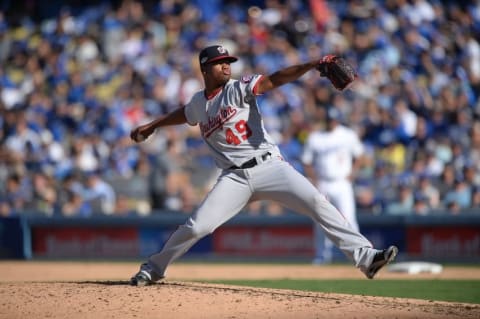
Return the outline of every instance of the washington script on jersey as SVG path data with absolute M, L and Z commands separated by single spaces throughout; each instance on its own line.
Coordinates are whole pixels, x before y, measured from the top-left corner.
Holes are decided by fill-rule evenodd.
M 236 109 L 231 106 L 226 107 L 228 108 L 221 108 L 217 115 L 213 117 L 209 117 L 207 123 L 200 123 L 200 127 L 202 134 L 205 138 L 207 138 L 217 129 L 222 127 L 224 123 L 225 123 L 229 120 L 234 116 L 236 115 L 237 111 Z

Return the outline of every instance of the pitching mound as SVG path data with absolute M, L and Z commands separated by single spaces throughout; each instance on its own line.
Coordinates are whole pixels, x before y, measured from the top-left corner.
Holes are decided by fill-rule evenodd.
M 290 290 L 267 289 L 198 283 L 189 280 L 229 279 L 289 278 L 363 278 L 359 271 L 349 266 L 318 267 L 307 265 L 220 265 L 178 264 L 171 267 L 168 274 L 168 281 L 147 287 L 130 287 L 127 278 L 137 270 L 137 265 L 132 263 L 1 262 L 0 263 L 0 318 L 73 318 L 182 318 L 223 318 L 273 318 L 277 319 L 290 318 L 369 318 L 449 318 L 467 319 L 480 318 L 480 306 L 476 305 L 397 298 L 386 298 L 326 293 L 303 292 Z M 433 278 L 480 278 L 479 270 L 447 269 L 440 274 L 425 274 L 417 276 Z M 410 278 L 409 275 L 384 272 L 378 278 Z

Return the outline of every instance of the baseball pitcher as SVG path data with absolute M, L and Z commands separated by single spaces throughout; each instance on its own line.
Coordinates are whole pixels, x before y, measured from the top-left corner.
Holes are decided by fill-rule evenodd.
M 199 61 L 205 85 L 205 89 L 196 93 L 187 104 L 173 111 L 131 131 L 131 138 L 138 143 L 145 140 L 157 129 L 166 126 L 184 124 L 198 126 L 205 142 L 208 146 L 217 165 L 222 171 L 216 183 L 199 206 L 183 225 L 179 226 L 160 251 L 150 256 L 131 279 L 131 285 L 142 286 L 151 284 L 166 276 L 166 269 L 172 262 L 181 256 L 199 240 L 210 233 L 236 215 L 249 202 L 259 200 L 273 200 L 301 214 L 307 215 L 322 228 L 328 238 L 370 279 L 374 277 L 378 271 L 396 256 L 398 250 L 394 245 L 382 250 L 374 249 L 369 241 L 352 227 L 333 205 L 309 181 L 284 160 L 273 140 L 265 130 L 256 97 L 284 84 L 296 80 L 308 71 L 330 62 L 334 59 L 313 61 L 284 68 L 270 75 L 256 75 L 244 76 L 239 80 L 231 78 L 230 64 L 238 60 L 219 44 L 204 48 L 199 55 Z

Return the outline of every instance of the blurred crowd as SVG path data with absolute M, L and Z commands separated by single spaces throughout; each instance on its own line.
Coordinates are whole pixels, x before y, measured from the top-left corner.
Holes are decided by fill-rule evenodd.
M 357 1 L 291 0 L 239 1 L 229 0 L 191 1 L 183 0 L 141 1 L 125 0 L 78 7 L 64 5 L 51 15 L 34 20 L 28 13 L 11 16 L 0 11 L 0 216 L 31 214 L 50 216 L 133 215 L 147 215 L 169 210 L 191 212 L 215 181 L 218 172 L 201 139 L 198 128 L 185 125 L 161 130 L 139 145 L 129 139 L 129 130 L 186 103 L 194 92 L 204 87 L 197 59 L 200 48 L 219 42 L 241 59 L 231 67 L 235 77 L 255 73 L 267 74 L 288 65 L 319 58 L 326 54 L 341 55 L 358 68 L 359 78 L 349 91 L 339 92 L 315 72 L 309 72 L 298 81 L 279 88 L 259 98 L 266 128 L 278 142 L 285 157 L 303 173 L 300 157 L 305 139 L 312 130 L 322 128 L 326 107 L 335 107 L 342 115 L 342 122 L 357 131 L 367 150 L 359 169 L 353 177 L 358 212 L 373 214 L 480 213 L 480 1 L 373 0 Z M 272 203 L 257 203 L 246 208 L 245 213 L 279 215 L 285 211 Z

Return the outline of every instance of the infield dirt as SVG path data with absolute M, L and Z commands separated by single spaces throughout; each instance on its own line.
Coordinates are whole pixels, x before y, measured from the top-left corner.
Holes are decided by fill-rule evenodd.
M 238 319 L 257 318 L 294 319 L 313 318 L 356 318 L 360 319 L 383 318 L 475 319 L 480 318 L 480 304 L 452 303 L 412 299 L 379 297 L 242 287 L 193 282 L 194 280 L 233 279 L 317 278 L 321 279 L 348 278 L 365 278 L 360 272 L 351 266 L 272 265 L 190 264 L 175 263 L 169 268 L 168 279 L 163 283 L 145 287 L 130 287 L 127 280 L 139 268 L 137 263 L 33 262 L 2 261 L 0 265 L 0 319 L 75 318 L 161 318 L 190 319 L 205 318 L 214 319 L 233 318 Z M 415 275 L 381 272 L 375 280 L 397 278 L 480 279 L 480 270 L 476 268 L 458 268 L 448 267 L 440 274 L 423 274 Z

